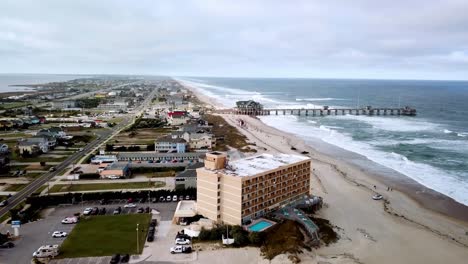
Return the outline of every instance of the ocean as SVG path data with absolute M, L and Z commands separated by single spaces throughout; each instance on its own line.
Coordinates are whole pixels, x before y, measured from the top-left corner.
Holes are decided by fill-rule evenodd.
M 360 106 L 389 107 L 408 106 L 417 108 L 417 117 L 367 116 L 344 115 L 322 117 L 282 115 L 262 116 L 258 117 L 266 124 L 281 130 L 297 135 L 320 151 L 327 152 L 332 144 L 336 149 L 359 154 L 383 167 L 389 176 L 392 169 L 431 189 L 448 196 L 461 203 L 468 205 L 468 81 L 374 80 L 316 79 L 284 79 L 238 78 L 178 77 L 176 79 L 195 88 L 200 92 L 215 99 L 226 107 L 233 107 L 238 100 L 251 100 L 259 101 L 267 108 L 320 108 L 326 105 L 333 107 L 353 107 Z M 363 167 L 369 166 L 369 162 L 335 151 L 326 153 L 351 162 Z
M 7 92 L 25 91 L 34 90 L 28 87 L 18 86 L 10 86 L 13 85 L 38 84 L 50 82 L 66 81 L 78 78 L 83 78 L 83 75 L 76 75 L 54 74 L 8 74 L 0 73 L 0 93 Z

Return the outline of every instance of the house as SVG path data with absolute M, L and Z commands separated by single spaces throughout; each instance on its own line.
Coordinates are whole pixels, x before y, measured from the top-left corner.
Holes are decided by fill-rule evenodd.
M 26 142 L 30 144 L 35 144 L 40 151 L 44 153 L 47 153 L 49 150 L 49 139 L 47 136 L 43 137 L 41 136 L 37 136 L 39 137 L 32 137 L 25 140 L 26 141 L 19 142 L 19 146 L 22 144 L 20 143 Z M 35 153 L 33 152 L 29 152 L 30 154 Z M 21 151 L 20 149 L 20 154 L 22 154 Z
M 206 154 L 203 167 L 197 169 L 197 209 L 198 213 L 214 221 L 235 225 L 241 225 L 300 199 L 309 194 L 310 188 L 311 159 L 305 156 L 286 154 L 262 154 L 232 161 L 228 160 L 227 154 L 223 152 L 211 152 Z
M 91 163 L 94 164 L 110 163 L 114 163 L 117 162 L 117 156 L 113 155 L 97 155 L 91 159 Z
M 167 113 L 167 118 L 166 118 L 169 125 L 174 126 L 179 126 L 185 124 L 186 124 L 189 119 L 189 117 L 186 111 L 172 111 Z
M 111 178 L 116 177 L 123 178 L 127 178 L 130 176 L 130 172 L 128 163 L 124 163 L 114 162 L 108 166 L 102 171 L 100 173 L 100 177 L 103 178 Z
M 195 133 L 193 134 L 189 134 L 189 148 L 193 150 L 198 150 L 205 149 L 210 150 L 215 144 L 215 138 L 212 134 L 204 133 Z
M 20 142 L 19 142 L 17 147 L 20 155 L 26 155 L 24 154 L 34 155 L 38 154 L 41 150 L 41 149 L 37 143 L 33 142 L 26 141 L 22 141 Z
M 56 101 L 52 102 L 52 108 L 57 109 L 64 109 L 73 108 L 77 107 L 76 101 L 72 100 L 64 100 L 60 101 Z
M 180 173 L 175 176 L 175 188 L 178 189 L 196 188 L 197 186 L 197 174 L 196 169 L 204 166 L 203 162 L 198 162 L 188 166 L 184 171 Z
M 242 114 L 256 115 L 257 113 L 263 109 L 263 106 L 259 103 L 252 100 L 247 100 L 249 101 L 237 101 L 236 104 L 237 111 Z
M 13 127 L 14 125 L 14 123 L 12 121 L 8 120 L 0 120 L 0 129 L 9 129 Z
M 47 129 L 43 129 L 39 130 L 40 131 L 36 133 L 36 136 L 41 136 L 43 135 L 56 138 L 57 139 L 66 138 L 67 136 L 66 134 L 61 127 L 51 127 Z
M 54 149 L 57 144 L 57 140 L 54 136 L 48 135 L 38 135 L 40 136 L 35 136 L 32 138 L 45 138 L 47 142 L 48 148 L 49 149 Z
M 184 139 L 173 135 L 169 135 L 158 139 L 155 142 L 155 151 L 158 152 L 170 152 L 185 153 L 187 145 L 187 141 Z

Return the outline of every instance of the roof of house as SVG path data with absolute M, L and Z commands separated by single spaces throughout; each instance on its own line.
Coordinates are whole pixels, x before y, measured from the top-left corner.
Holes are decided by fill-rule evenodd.
M 37 142 L 25 141 L 20 141 L 18 144 L 18 146 L 34 146 L 38 144 Z
M 169 135 L 156 139 L 157 144 L 158 143 L 164 142 L 175 143 L 186 143 L 186 140 L 182 138 L 176 137 L 171 136 L 173 135 Z
M 115 162 L 113 163 L 108 166 L 107 166 L 105 170 L 123 170 L 128 169 L 129 164 L 127 163 L 129 162 Z

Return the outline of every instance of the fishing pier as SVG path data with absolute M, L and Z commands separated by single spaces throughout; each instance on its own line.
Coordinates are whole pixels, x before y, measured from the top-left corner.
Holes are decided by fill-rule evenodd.
M 251 100 L 247 101 L 237 101 L 237 107 L 232 109 L 224 109 L 216 110 L 216 113 L 223 114 L 248 115 L 253 116 L 278 115 L 316 116 L 337 115 L 344 115 L 348 114 L 353 115 L 364 115 L 371 116 L 376 115 L 407 116 L 416 116 L 416 109 L 407 106 L 405 107 L 381 107 L 375 108 L 371 106 L 367 106 L 362 108 L 357 107 L 355 108 L 331 108 L 327 106 L 320 108 L 313 108 L 309 109 L 305 108 L 297 109 L 289 109 L 285 108 L 279 109 L 270 109 L 264 108 L 260 103 Z

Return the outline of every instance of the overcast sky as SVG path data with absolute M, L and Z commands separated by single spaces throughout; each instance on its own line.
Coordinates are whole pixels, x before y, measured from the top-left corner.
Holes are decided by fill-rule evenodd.
M 308 77 L 317 78 L 464 79 L 468 79 L 468 0 L 404 0 L 382 1 L 371 0 L 283 1 L 218 1 L 180 1 L 174 0 L 162 1 L 96 1 L 0 0 L 0 73 L 80 73 L 157 74 L 184 76 Z

